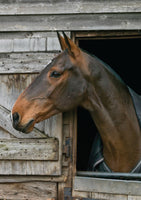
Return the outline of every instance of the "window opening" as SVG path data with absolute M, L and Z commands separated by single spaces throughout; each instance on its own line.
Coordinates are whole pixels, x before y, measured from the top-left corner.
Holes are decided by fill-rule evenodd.
M 118 73 L 126 84 L 132 88 L 133 90 L 139 94 L 141 94 L 140 79 L 140 68 L 141 64 L 139 48 L 141 44 L 141 38 L 117 38 L 111 39 L 109 38 L 99 39 L 83 37 L 78 39 L 78 43 L 79 47 L 85 50 L 91 54 L 93 54 L 102 60 L 106 63 Z M 88 111 L 87 111 L 82 108 L 78 108 L 77 113 L 77 159 L 76 163 L 77 175 L 82 176 L 93 176 L 93 173 L 85 173 L 79 171 L 87 171 L 88 162 L 92 144 L 97 130 L 95 125 Z M 121 177 L 127 179 L 129 173 L 118 173 L 117 178 Z M 105 173 L 105 177 L 109 177 Z M 133 175 L 135 180 L 137 177 Z M 113 179 L 115 177 L 112 175 Z M 99 175 L 101 177 L 100 172 Z M 137 178 L 141 179 L 141 177 Z

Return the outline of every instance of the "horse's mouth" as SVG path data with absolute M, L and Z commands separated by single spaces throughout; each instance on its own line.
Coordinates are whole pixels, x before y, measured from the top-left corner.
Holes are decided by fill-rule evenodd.
M 15 126 L 13 125 L 14 128 L 19 131 L 27 134 L 27 133 L 31 132 L 34 126 L 34 120 L 32 120 L 34 119 L 30 120 L 27 124 L 23 126 L 24 125 L 19 125 Z

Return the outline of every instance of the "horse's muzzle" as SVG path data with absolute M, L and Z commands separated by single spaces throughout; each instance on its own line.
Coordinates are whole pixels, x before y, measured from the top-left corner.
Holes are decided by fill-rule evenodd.
M 28 130 L 32 127 L 30 126 L 33 126 L 34 120 L 32 119 L 25 125 L 20 125 L 20 116 L 16 111 L 14 114 L 13 112 L 12 119 L 13 127 L 17 130 L 22 132 L 25 133 L 29 133 L 30 131 Z

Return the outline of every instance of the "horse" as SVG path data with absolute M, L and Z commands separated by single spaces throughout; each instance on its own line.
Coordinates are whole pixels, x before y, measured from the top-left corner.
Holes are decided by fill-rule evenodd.
M 100 162 L 103 162 L 107 169 L 113 172 L 132 172 L 137 170 L 141 172 L 140 162 L 141 158 L 141 130 L 139 121 L 135 107 L 131 90 L 115 72 L 106 64 L 94 55 L 91 55 L 81 49 L 63 32 L 63 34 L 57 33 L 62 52 L 57 55 L 24 91 L 20 94 L 13 107 L 11 112 L 12 114 L 12 123 L 14 128 L 19 131 L 26 133 L 31 132 L 35 124 L 61 112 L 66 112 L 80 106 L 89 111 L 98 131 L 102 145 L 102 159 L 97 161 L 95 164 L 93 160 L 90 162 L 98 166 Z M 95 146 L 100 142 L 95 141 Z M 90 170 L 95 170 L 91 168 Z

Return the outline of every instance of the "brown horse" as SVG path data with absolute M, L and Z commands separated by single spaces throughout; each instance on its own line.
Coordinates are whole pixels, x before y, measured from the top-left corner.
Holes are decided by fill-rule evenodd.
M 40 74 L 25 90 L 18 98 L 12 110 L 13 126 L 16 129 L 25 133 L 29 133 L 33 128 L 35 124 L 52 116 L 60 112 L 68 111 L 78 106 L 82 106 L 89 111 L 98 130 L 103 144 L 103 151 L 104 161 L 111 170 L 117 172 L 130 172 L 141 159 L 141 132 L 134 106 L 128 87 L 124 83 L 107 65 L 97 58 L 83 51 L 78 47 L 64 34 L 63 38 L 59 33 L 58 35 L 61 47 L 63 52 L 53 59 Z

